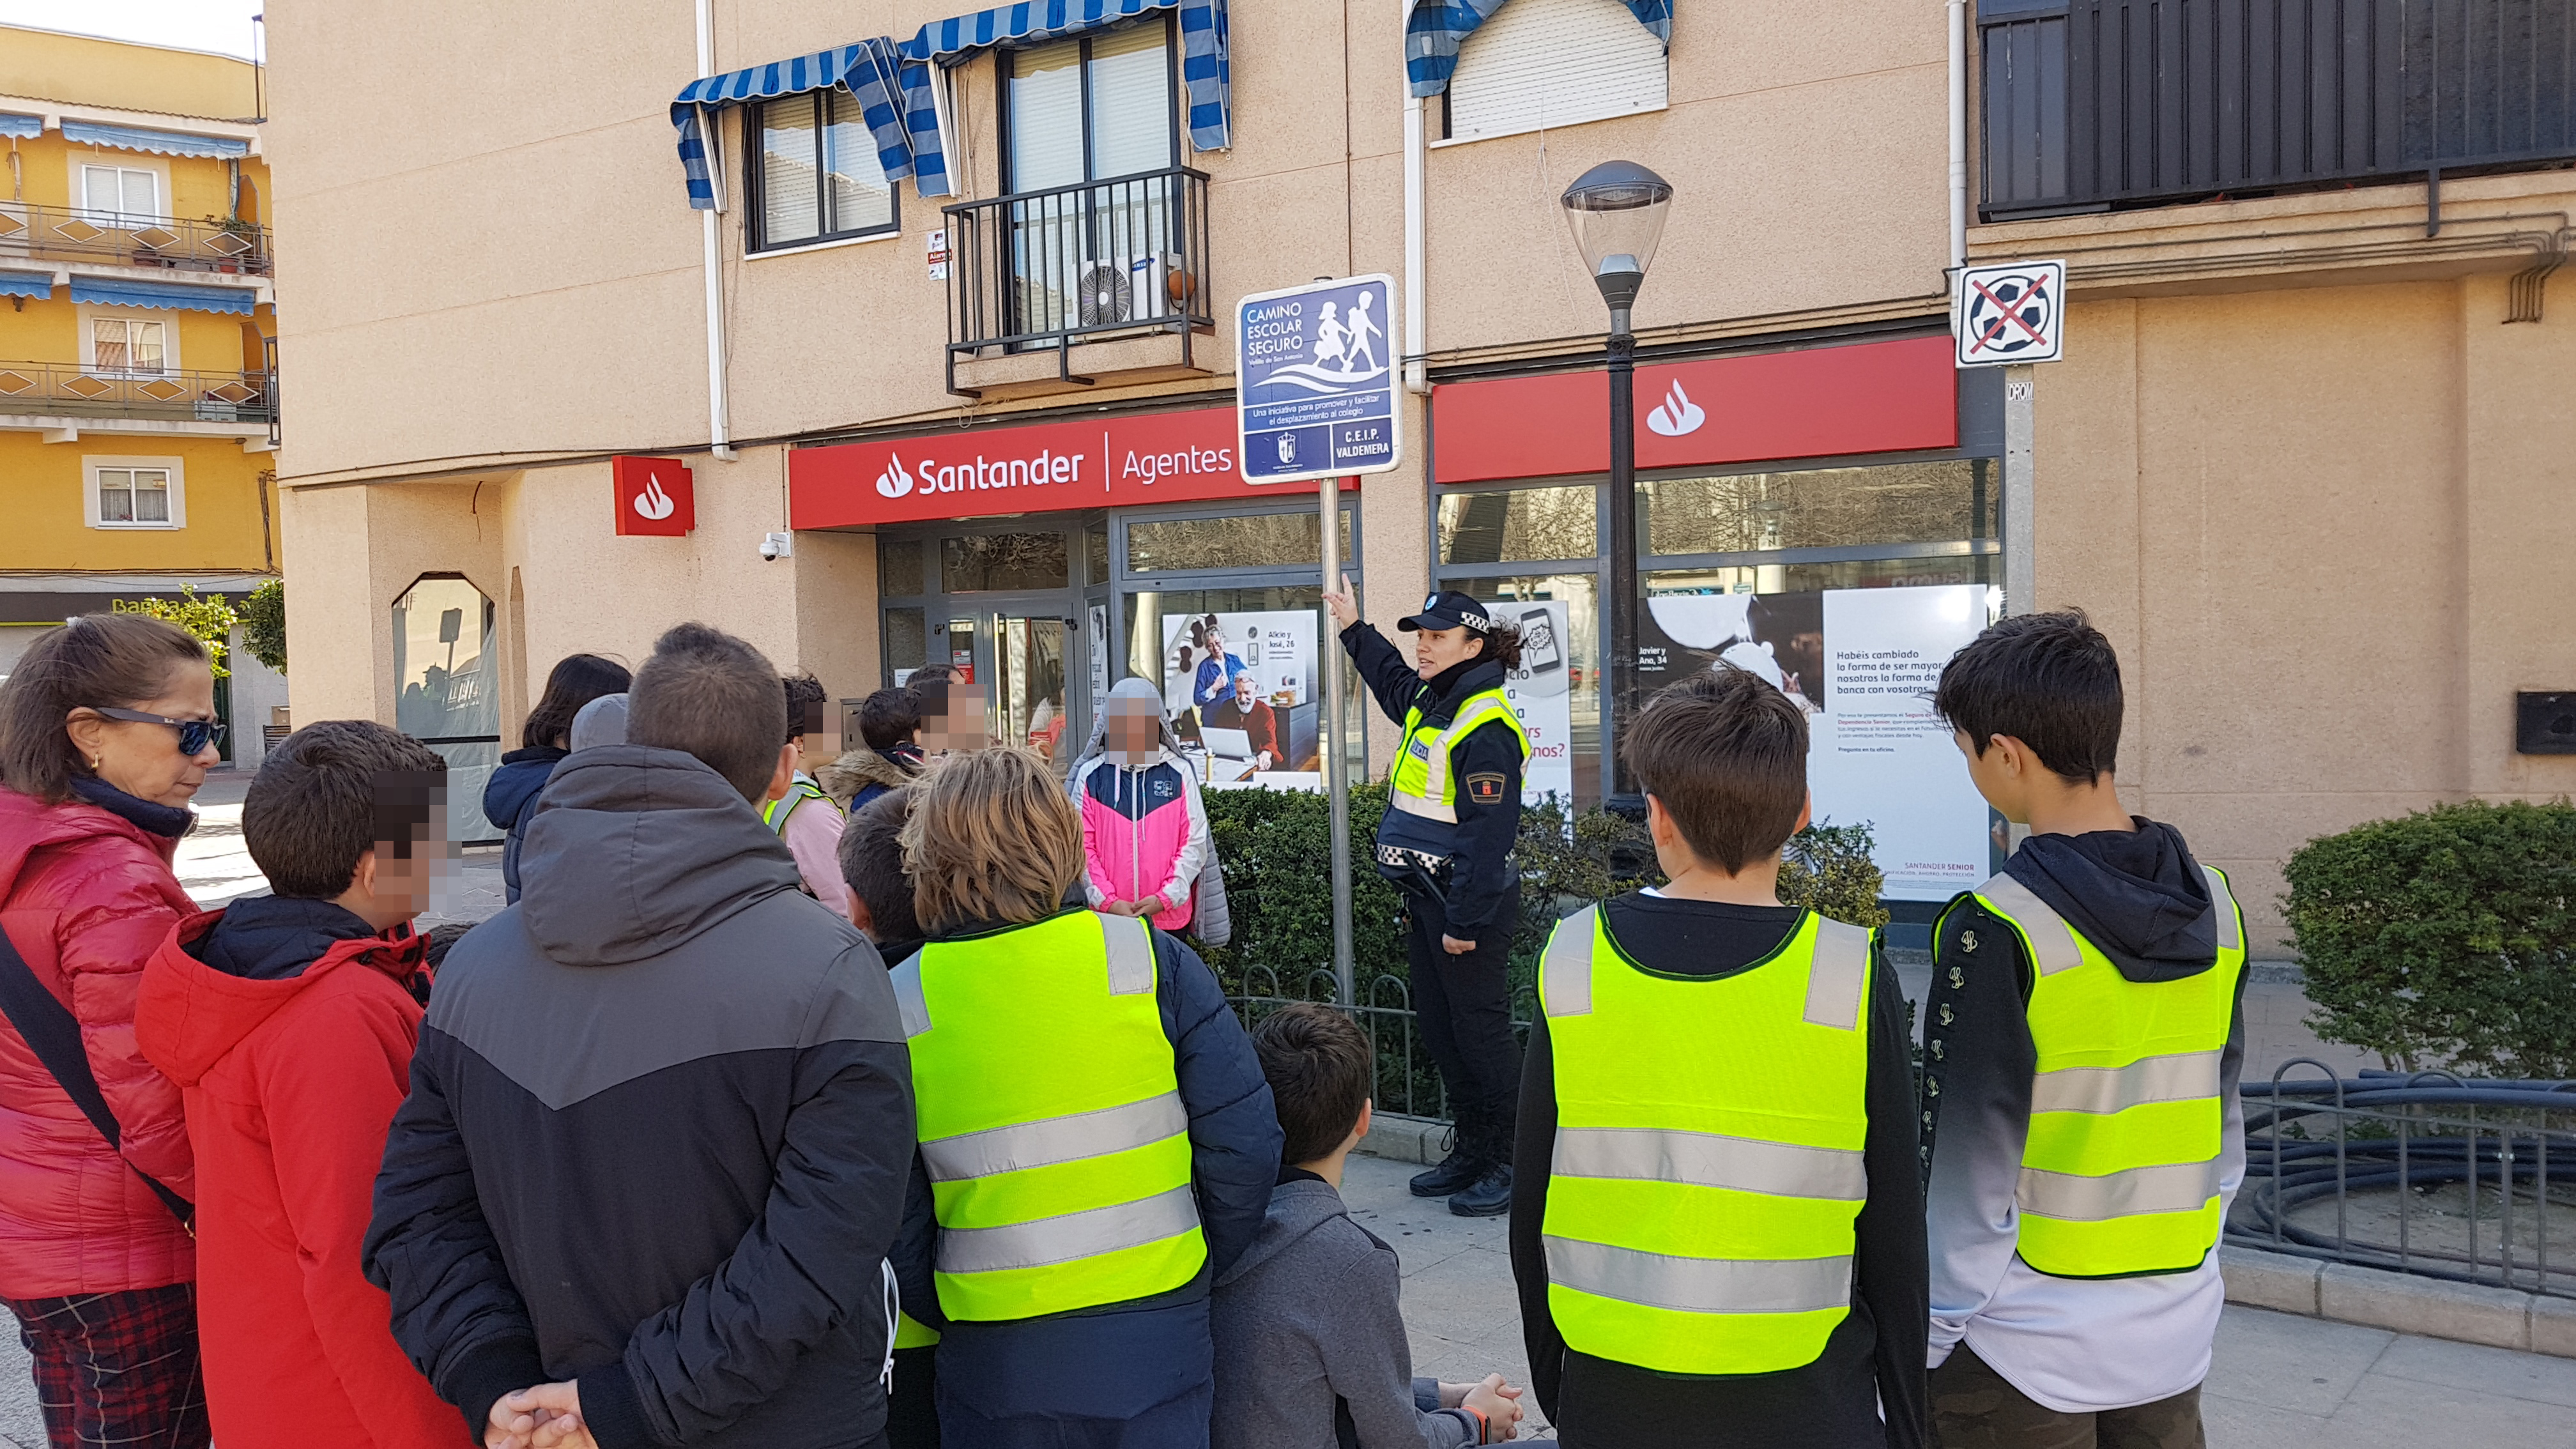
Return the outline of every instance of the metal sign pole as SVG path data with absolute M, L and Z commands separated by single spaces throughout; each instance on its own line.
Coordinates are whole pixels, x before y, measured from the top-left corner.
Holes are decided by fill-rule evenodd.
M 2035 543 L 2034 444 L 2035 365 L 2015 363 L 2004 368 L 2005 455 L 2002 481 L 2004 614 L 2019 615 L 2035 612 Z
M 1336 639 L 1328 629 L 1318 656 L 1325 678 L 1324 722 L 1319 732 L 1329 807 L 1333 966 L 1340 1003 L 1347 1007 L 1356 1005 L 1346 748 L 1343 741 L 1345 701 L 1343 657 Z M 1338 528 L 1339 477 L 1318 479 L 1323 589 L 1328 593 L 1339 587 L 1342 575 Z

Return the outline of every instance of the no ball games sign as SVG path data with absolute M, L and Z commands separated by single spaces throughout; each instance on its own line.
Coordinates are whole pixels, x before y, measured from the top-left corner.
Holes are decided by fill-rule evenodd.
M 2063 342 L 2065 267 L 2063 261 L 2034 261 L 1964 267 L 1957 275 L 1953 312 L 1957 367 L 1964 368 L 2059 361 Z
M 1280 483 L 1393 470 L 1401 460 L 1392 278 L 1379 274 L 1325 281 L 1244 297 L 1237 308 L 1238 455 L 1243 478 L 1252 483 Z

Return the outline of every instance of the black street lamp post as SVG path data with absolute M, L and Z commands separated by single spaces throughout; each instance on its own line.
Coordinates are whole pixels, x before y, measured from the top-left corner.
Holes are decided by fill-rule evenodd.
M 1578 250 L 1610 310 L 1607 365 L 1609 388 L 1609 578 L 1611 624 L 1608 693 L 1604 700 L 1602 746 L 1612 762 L 1613 793 L 1622 797 L 1633 793 L 1633 782 L 1617 744 L 1618 732 L 1633 719 L 1637 703 L 1637 613 L 1641 598 L 1637 566 L 1639 535 L 1636 510 L 1633 401 L 1634 339 L 1629 315 L 1659 241 L 1673 189 L 1651 170 L 1628 161 L 1599 164 L 1576 179 L 1561 197 Z

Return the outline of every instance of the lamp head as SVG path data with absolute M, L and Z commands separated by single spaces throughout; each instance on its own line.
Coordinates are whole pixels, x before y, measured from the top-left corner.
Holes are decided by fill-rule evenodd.
M 1659 242 L 1672 193 L 1672 186 L 1647 168 L 1628 161 L 1610 161 L 1594 167 L 1576 179 L 1560 197 L 1576 244 L 1590 274 L 1613 312 L 1625 314 L 1638 294 Z

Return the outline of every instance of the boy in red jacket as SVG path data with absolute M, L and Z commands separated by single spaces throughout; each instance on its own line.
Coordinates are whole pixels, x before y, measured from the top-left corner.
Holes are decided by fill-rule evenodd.
M 135 1029 L 142 1052 L 181 1087 L 198 1168 L 199 1314 L 208 1405 L 218 1442 L 244 1446 L 308 1443 L 344 1449 L 456 1449 L 459 1422 L 393 1340 L 387 1295 L 364 1278 L 359 1257 L 389 1123 L 405 1096 L 422 1015 L 424 940 L 410 932 L 444 852 L 444 761 L 425 746 L 370 721 L 330 721 L 299 729 L 272 754 L 247 793 L 242 817 L 246 845 L 276 892 L 182 920 L 145 968 Z

